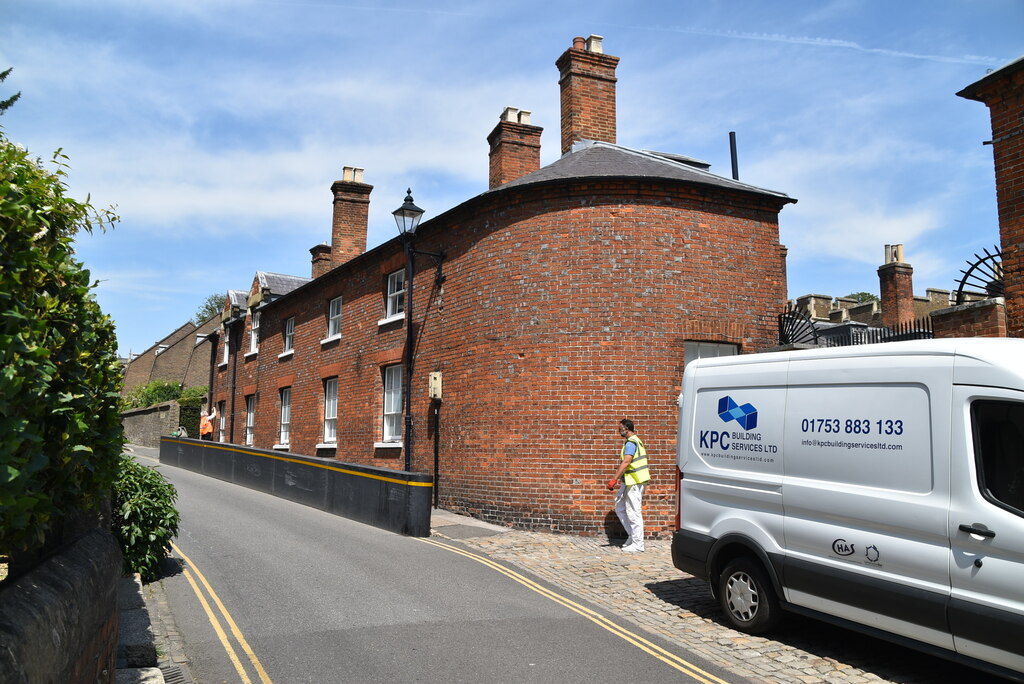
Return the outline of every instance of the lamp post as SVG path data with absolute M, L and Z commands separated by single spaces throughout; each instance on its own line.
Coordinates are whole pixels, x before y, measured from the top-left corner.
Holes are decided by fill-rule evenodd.
M 431 256 L 438 267 L 437 283 L 443 282 L 441 264 L 445 257 L 444 252 L 436 253 L 418 251 L 413 248 L 414 237 L 424 211 L 414 204 L 410 188 L 402 206 L 393 212 L 406 255 L 405 290 L 405 301 L 404 305 L 406 336 L 403 381 L 404 415 L 403 448 L 405 455 L 405 471 L 411 471 L 414 436 L 411 395 L 411 380 L 413 372 L 415 352 L 415 334 L 413 322 L 415 255 Z

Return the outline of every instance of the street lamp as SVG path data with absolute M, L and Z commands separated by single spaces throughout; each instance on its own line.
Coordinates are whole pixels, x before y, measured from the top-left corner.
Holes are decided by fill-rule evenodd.
M 445 280 L 440 267 L 445 257 L 444 252 L 436 253 L 413 250 L 413 242 L 419 223 L 424 211 L 414 204 L 410 188 L 402 206 L 393 212 L 406 256 L 406 271 L 405 316 L 406 338 L 403 381 L 404 413 L 403 447 L 405 454 L 405 471 L 411 471 L 413 447 L 413 427 L 411 393 L 411 379 L 413 375 L 415 334 L 413 326 L 413 284 L 415 272 L 415 254 L 433 257 L 438 270 L 436 282 L 440 284 Z

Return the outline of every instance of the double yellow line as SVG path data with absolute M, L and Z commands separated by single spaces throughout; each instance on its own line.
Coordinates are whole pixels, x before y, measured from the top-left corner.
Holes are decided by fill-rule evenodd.
M 417 538 L 421 541 L 458 554 L 480 563 L 501 573 L 526 587 L 584 617 L 597 625 L 702 684 L 729 684 L 723 680 L 637 634 L 618 625 L 602 615 L 563 596 L 514 571 L 483 556 L 472 553 L 451 545 L 428 538 Z
M 194 572 L 223 617 L 236 641 L 263 684 L 273 684 L 259 660 L 245 639 L 234 620 L 206 579 L 193 562 L 171 541 L 172 548 L 185 562 L 192 569 L 184 568 L 183 574 L 192 587 L 229 658 L 244 684 L 253 684 L 240 658 L 239 658 L 217 616 L 192 574 Z

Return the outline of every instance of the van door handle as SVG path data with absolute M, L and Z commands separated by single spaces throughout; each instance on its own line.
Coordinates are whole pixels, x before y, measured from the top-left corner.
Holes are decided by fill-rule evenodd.
M 959 530 L 971 534 L 993 539 L 996 535 L 995 532 L 984 527 L 977 525 L 959 524 Z

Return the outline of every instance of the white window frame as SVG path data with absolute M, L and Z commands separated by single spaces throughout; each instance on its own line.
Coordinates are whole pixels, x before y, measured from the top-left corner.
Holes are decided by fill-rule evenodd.
M 229 358 L 229 351 L 230 333 L 228 329 L 224 327 L 222 338 L 222 347 L 223 345 L 221 365 L 223 366 L 228 364 Z
M 328 316 L 327 339 L 335 339 L 341 337 L 342 296 L 330 300 L 328 311 Z
M 384 392 L 382 427 L 383 442 L 390 445 L 403 442 L 403 368 L 401 364 L 394 364 L 383 368 Z
M 247 355 L 256 354 L 258 351 L 259 336 L 260 320 L 260 311 L 254 311 L 251 315 L 250 338 L 249 351 Z
M 385 320 L 396 319 L 400 317 L 404 317 L 406 289 L 405 270 L 404 268 L 389 274 L 387 282 L 387 294 L 386 301 Z
M 294 325 L 295 321 L 294 317 L 289 317 L 284 321 L 283 330 L 283 350 L 281 356 L 289 354 L 294 351 Z
M 688 340 L 684 342 L 684 365 L 701 358 L 711 358 L 721 356 L 739 355 L 739 344 L 703 341 Z
M 254 444 L 255 409 L 256 396 L 253 394 L 245 396 L 246 406 L 245 439 L 245 445 L 250 446 Z
M 325 380 L 324 385 L 324 419 L 323 444 L 328 445 L 336 445 L 337 439 L 338 378 L 330 378 Z
M 217 408 L 218 414 L 218 432 L 219 442 L 226 442 L 226 432 L 227 422 L 224 411 L 226 402 L 224 401 L 220 401 Z
M 279 436 L 278 443 L 274 445 L 274 448 L 287 448 L 290 444 L 290 427 L 291 397 L 291 387 L 284 387 L 279 390 L 280 409 L 279 416 Z

